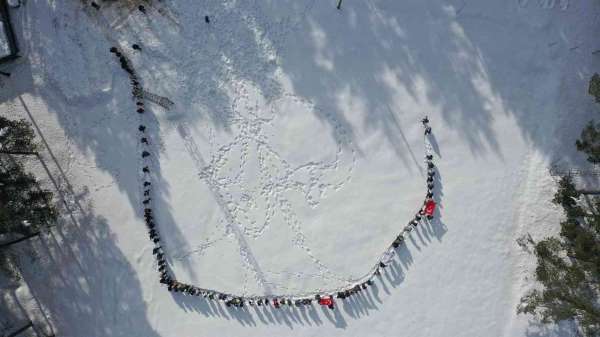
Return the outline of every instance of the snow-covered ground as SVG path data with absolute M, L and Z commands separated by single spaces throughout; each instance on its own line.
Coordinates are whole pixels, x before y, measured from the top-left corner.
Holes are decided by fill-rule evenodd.
M 579 130 L 597 109 L 587 92 L 587 81 L 600 65 L 594 33 L 598 28 L 599 3 L 589 1 L 461 1 L 344 1 L 339 11 L 333 1 L 208 1 L 186 0 L 157 2 L 146 14 L 114 6 L 97 11 L 73 1 L 31 0 L 11 13 L 23 56 L 11 69 L 11 79 L 1 78 L 0 113 L 32 120 L 43 145 L 43 164 L 37 167 L 50 186 L 56 186 L 65 217 L 50 235 L 28 243 L 45 252 L 35 263 L 24 263 L 25 281 L 52 323 L 57 336 L 470 336 L 571 336 L 566 328 L 542 327 L 529 317 L 516 315 L 517 300 L 531 287 L 532 259 L 514 240 L 529 231 L 536 240 L 557 230 L 560 213 L 550 202 L 554 187 L 548 168 L 558 159 L 567 166 L 581 163 L 572 146 Z M 370 290 L 342 303 L 333 311 L 319 307 L 294 309 L 253 308 L 235 309 L 169 292 L 160 285 L 143 223 L 138 176 L 138 123 L 149 125 L 156 185 L 152 197 L 167 255 L 177 278 L 194 285 L 247 295 L 299 294 L 340 287 L 363 276 L 420 205 L 424 194 L 423 134 L 418 121 L 427 114 L 434 130 L 433 147 L 441 179 L 436 187 L 441 203 L 439 218 L 413 232 L 393 263 Z M 169 111 L 153 104 L 141 118 L 136 114 L 127 77 L 108 50 L 116 44 L 129 55 L 147 91 L 170 98 L 175 104 Z M 135 53 L 129 46 L 137 42 L 143 50 Z

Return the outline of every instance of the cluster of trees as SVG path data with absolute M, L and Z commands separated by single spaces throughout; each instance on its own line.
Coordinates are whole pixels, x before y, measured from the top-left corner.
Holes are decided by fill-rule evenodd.
M 53 202 L 53 194 L 48 190 L 42 188 L 35 177 L 30 173 L 26 171 L 20 159 L 24 155 L 37 155 L 34 137 L 35 135 L 30 125 L 24 120 L 10 120 L 0 116 L 0 268 L 10 275 L 17 276 L 16 271 L 11 259 L 9 248 L 16 243 L 38 235 L 42 229 L 49 226 L 56 221 L 57 212 Z
M 535 273 L 536 279 L 541 283 L 542 288 L 530 292 L 522 298 L 518 312 L 539 315 L 544 323 L 557 322 L 568 320 L 575 322 L 585 336 L 600 336 L 600 198 L 596 196 L 589 196 L 584 203 L 581 192 L 576 189 L 570 176 L 564 176 L 560 182 L 552 203 L 562 206 L 566 218 L 561 224 L 560 237 L 550 237 L 533 244 L 538 264 Z M 588 161 L 595 164 L 600 163 L 600 123 L 590 122 L 583 130 L 580 139 L 576 141 L 576 148 L 588 156 Z M 590 81 L 589 93 L 600 103 L 600 75 L 595 74 Z

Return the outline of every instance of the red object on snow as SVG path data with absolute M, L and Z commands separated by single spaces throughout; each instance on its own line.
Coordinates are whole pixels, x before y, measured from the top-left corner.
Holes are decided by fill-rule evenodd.
M 429 199 L 425 204 L 424 210 L 426 215 L 431 216 L 432 216 L 435 211 L 436 204 L 433 200 Z
M 333 299 L 329 296 L 319 299 L 319 304 L 321 305 L 328 306 L 333 305 Z

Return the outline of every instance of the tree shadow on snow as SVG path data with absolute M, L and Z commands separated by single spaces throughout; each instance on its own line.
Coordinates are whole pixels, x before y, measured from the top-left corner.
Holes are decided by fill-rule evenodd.
M 158 336 L 147 320 L 148 308 L 143 296 L 140 282 L 130 263 L 118 247 L 106 221 L 103 217 L 94 215 L 92 208 L 85 200 L 90 196 L 86 190 L 77 195 L 72 195 L 66 177 L 61 177 L 58 172 L 52 179 L 60 184 L 61 193 L 67 200 L 60 204 L 62 217 L 50 232 L 27 242 L 35 247 L 38 257 L 33 263 L 23 263 L 23 276 L 35 298 L 50 312 L 52 325 L 58 335 L 63 331 L 69 331 L 75 336 Z
M 571 123 L 547 136 L 544 126 L 562 117 L 551 102 L 543 102 L 545 91 L 557 89 L 544 84 L 556 82 L 555 73 L 544 68 L 531 70 L 534 52 L 549 58 L 554 52 L 545 41 L 536 40 L 536 26 L 523 25 L 523 34 L 516 36 L 502 27 L 515 9 L 498 2 L 487 2 L 489 16 L 477 14 L 477 3 L 461 8 L 442 1 L 367 1 L 347 2 L 339 12 L 327 1 L 268 1 L 263 3 L 241 1 L 227 6 L 221 1 L 204 2 L 192 13 L 173 11 L 171 22 L 177 22 L 177 16 L 196 15 L 198 11 L 209 13 L 213 19 L 210 25 L 183 27 L 173 23 L 170 30 L 161 22 L 140 16 L 131 20 L 147 20 L 145 31 L 126 34 L 127 21 L 112 31 L 93 25 L 89 15 L 80 10 L 57 10 L 77 3 L 29 0 L 14 20 L 25 62 L 14 66 L 24 80 L 0 94 L 1 102 L 9 101 L 26 92 L 41 96 L 75 146 L 95 156 L 97 168 L 111 175 L 133 205 L 139 205 L 140 199 L 136 176 L 136 119 L 133 101 L 122 99 L 131 92 L 125 74 L 118 71 L 98 71 L 119 67 L 108 51 L 115 41 L 106 41 L 106 34 L 123 39 L 125 46 L 139 41 L 145 49 L 139 55 L 127 50 L 135 64 L 150 65 L 139 70 L 144 86 L 177 102 L 190 101 L 194 112 L 185 114 L 190 125 L 202 119 L 216 128 L 228 130 L 231 111 L 231 82 L 241 80 L 256 87 L 267 100 L 276 97 L 284 90 L 274 77 L 279 70 L 288 78 L 295 94 L 311 101 L 317 108 L 313 112 L 322 122 L 345 127 L 354 143 L 356 135 L 382 132 L 406 167 L 414 165 L 415 160 L 402 127 L 418 120 L 429 108 L 442 118 L 441 127 L 454 130 L 475 157 L 490 153 L 500 158 L 511 149 L 500 148 L 493 126 L 496 113 L 506 111 L 517 123 L 524 138 L 545 154 L 567 153 L 578 130 L 588 117 L 583 115 L 571 116 Z M 143 310 L 123 302 L 129 301 L 144 308 L 137 278 L 127 273 L 117 276 L 130 283 L 117 285 L 103 274 L 111 263 L 122 264 L 124 270 L 131 269 L 111 239 L 107 226 L 101 218 L 88 216 L 98 228 L 82 230 L 75 225 L 72 233 L 92 247 L 77 247 L 85 252 L 83 263 L 78 263 L 78 254 L 64 253 L 72 263 L 74 275 L 52 275 L 53 285 L 71 292 L 82 303 L 57 298 L 57 305 L 108 325 L 118 319 L 107 312 L 92 313 L 92 293 L 126 294 L 120 308 L 146 322 Z M 344 302 L 333 312 L 316 308 L 249 308 L 234 310 L 178 294 L 172 295 L 182 308 L 238 321 L 243 324 L 319 325 L 328 320 L 340 328 L 347 326 L 343 315 L 356 318 L 368 315 L 381 301 L 381 294 L 400 284 L 412 260 L 410 252 L 402 247 L 395 261 L 382 276 L 382 283 Z M 440 240 L 447 229 L 439 217 L 418 229 L 409 240 L 418 250 L 433 239 Z M 156 165 L 157 202 L 167 204 L 168 184 L 160 175 L 159 158 L 164 155 L 159 146 L 153 158 Z M 174 246 L 189 244 L 166 211 L 161 223 Z M 364 129 L 353 128 L 348 103 L 364 114 Z M 289 15 L 276 22 L 265 13 L 280 10 Z M 151 135 L 159 135 L 158 121 L 152 115 L 149 126 Z M 584 88 L 587 77 L 567 84 Z M 573 72 L 591 73 L 585 66 L 574 65 Z M 565 48 L 572 42 L 561 39 L 553 48 Z M 50 242 L 48 250 L 69 249 Z M 101 300 L 101 308 L 108 311 L 110 300 Z M 436 185 L 441 196 L 442 186 L 438 172 Z M 440 156 L 439 145 L 433 138 L 434 151 Z M 551 30 L 561 37 L 560 26 Z M 67 238 L 57 232 L 57 242 Z M 51 19 L 40 19 L 39 14 L 50 15 Z M 98 323 L 96 335 L 104 333 Z M 165 78 L 178 78 L 176 82 L 161 80 Z M 90 270 L 96 262 L 101 268 Z M 99 280 L 87 277 L 90 272 Z
M 564 321 L 559 324 L 543 324 L 538 321 L 530 320 L 529 325 L 526 331 L 526 336 L 529 337 L 583 337 L 583 335 L 577 331 L 577 325 L 570 321 Z

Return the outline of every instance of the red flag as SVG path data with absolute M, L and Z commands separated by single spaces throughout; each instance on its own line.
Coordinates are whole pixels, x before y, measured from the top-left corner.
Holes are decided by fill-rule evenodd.
M 426 202 L 424 209 L 426 215 L 431 216 L 433 215 L 435 211 L 436 203 L 432 200 L 431 199 Z

